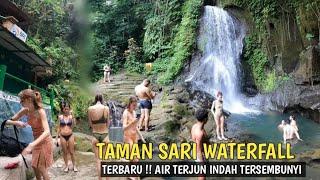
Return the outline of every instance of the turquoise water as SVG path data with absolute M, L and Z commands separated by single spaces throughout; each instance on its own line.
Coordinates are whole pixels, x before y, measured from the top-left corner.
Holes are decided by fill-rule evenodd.
M 241 139 L 245 139 L 249 138 L 249 140 L 258 143 L 282 143 L 282 133 L 278 130 L 277 126 L 281 123 L 281 120 L 289 118 L 289 114 L 269 113 L 263 113 L 261 114 L 232 114 L 230 118 L 227 120 L 228 128 L 228 132 L 226 133 L 228 137 L 237 137 Z M 309 119 L 304 118 L 295 114 L 297 118 L 297 122 L 300 136 L 303 141 L 298 141 L 298 143 L 293 145 L 292 151 L 295 153 L 311 150 L 316 148 L 320 148 L 320 124 L 317 123 Z

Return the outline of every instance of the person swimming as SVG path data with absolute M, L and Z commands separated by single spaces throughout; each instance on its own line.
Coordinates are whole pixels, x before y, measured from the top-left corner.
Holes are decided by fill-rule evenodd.
M 298 132 L 298 129 L 299 131 L 298 126 L 296 122 L 296 117 L 293 115 L 292 115 L 289 117 L 290 121 L 290 125 L 296 129 Z
M 221 91 L 218 91 L 217 94 L 217 98 L 212 104 L 211 111 L 214 116 L 215 121 L 216 125 L 216 131 L 217 139 L 220 140 L 228 140 L 224 135 L 224 122 L 225 120 L 223 112 L 223 96 Z
M 283 128 L 285 124 L 289 124 L 290 125 L 298 131 L 299 130 L 297 125 L 295 116 L 294 115 L 290 115 L 289 119 L 282 120 L 281 122 L 282 123 L 278 125 L 278 129 L 282 131 L 283 131 Z
M 283 143 L 287 143 L 287 142 L 295 139 L 296 138 L 301 141 L 302 141 L 298 132 L 298 129 L 296 125 L 292 124 L 292 118 L 290 115 L 290 118 L 285 120 L 282 120 L 280 125 L 278 126 L 279 130 L 283 132 L 282 139 L 283 137 Z
M 98 147 L 95 145 L 98 143 L 109 143 L 109 138 L 108 134 L 109 124 L 110 123 L 109 118 L 110 113 L 109 112 L 109 108 L 103 104 L 103 97 L 101 94 L 97 94 L 95 97 L 94 105 L 90 106 L 88 109 L 88 116 L 89 124 L 92 129 L 92 133 L 93 137 L 92 142 L 92 148 L 94 151 L 96 159 L 99 179 L 101 179 L 100 163 L 101 161 L 98 157 Z
M 57 133 L 60 137 L 62 137 L 60 140 L 62 148 L 63 153 L 63 157 L 65 164 L 64 172 L 68 172 L 69 169 L 68 164 L 68 154 L 70 154 L 71 159 L 73 166 L 73 171 L 77 173 L 78 170 L 75 165 L 75 147 L 74 142 L 75 144 L 75 139 L 73 134 L 72 129 L 75 125 L 76 122 L 71 114 L 71 109 L 70 104 L 66 102 L 62 102 L 60 107 L 61 109 L 61 113 L 58 117 L 58 118 L 60 122 L 58 126 Z M 57 139 L 58 135 L 56 138 Z

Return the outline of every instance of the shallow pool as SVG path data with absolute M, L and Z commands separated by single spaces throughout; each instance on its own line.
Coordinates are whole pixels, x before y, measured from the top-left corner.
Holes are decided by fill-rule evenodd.
M 248 138 L 251 142 L 252 141 L 259 143 L 282 143 L 282 133 L 278 130 L 277 126 L 281 123 L 281 120 L 289 118 L 289 114 L 283 114 L 275 113 L 269 112 L 271 113 L 251 114 L 232 114 L 230 118 L 227 120 L 228 128 L 227 136 L 232 137 Z M 320 148 L 320 124 L 317 123 L 309 119 L 307 119 L 295 114 L 297 121 L 300 136 L 303 141 L 299 141 L 297 144 L 293 145 L 292 151 L 295 153 Z

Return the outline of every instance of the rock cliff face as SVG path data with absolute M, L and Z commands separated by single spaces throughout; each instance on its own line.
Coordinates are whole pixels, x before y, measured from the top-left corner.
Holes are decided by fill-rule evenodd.
M 250 104 L 258 107 L 263 110 L 268 111 L 272 110 L 276 111 L 285 112 L 297 112 L 319 123 L 320 123 L 320 85 L 308 86 L 300 86 L 296 85 L 293 81 L 288 81 L 277 89 L 277 90 L 271 93 L 260 94 L 253 98 L 249 98 L 249 102 Z

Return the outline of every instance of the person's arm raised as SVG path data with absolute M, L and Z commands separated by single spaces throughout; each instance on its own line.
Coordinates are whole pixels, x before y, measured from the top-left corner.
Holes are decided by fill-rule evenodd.
M 14 115 L 11 119 L 6 121 L 6 125 L 14 125 L 22 128 L 27 126 L 27 124 L 23 122 L 19 121 L 18 120 L 25 115 L 27 115 L 28 111 L 28 109 L 26 108 L 22 108 L 19 112 Z
M 25 154 L 30 154 L 35 146 L 36 146 L 40 143 L 44 141 L 49 135 L 50 137 L 50 130 L 48 122 L 45 111 L 43 109 L 39 109 L 41 110 L 38 110 L 40 118 L 41 123 L 44 130 L 40 136 L 31 143 L 23 150 L 22 154 L 27 155 Z

